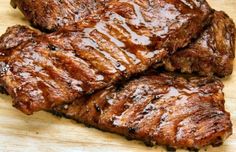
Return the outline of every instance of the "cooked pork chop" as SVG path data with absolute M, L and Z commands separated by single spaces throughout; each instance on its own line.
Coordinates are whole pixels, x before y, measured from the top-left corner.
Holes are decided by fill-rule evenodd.
M 112 1 L 102 10 L 94 14 L 75 24 L 62 28 L 56 32 L 51 34 L 40 34 L 31 39 L 32 33 L 25 27 L 19 27 L 20 29 L 16 31 L 16 27 L 10 28 L 0 39 L 0 47 L 1 83 L 13 99 L 14 106 L 26 113 L 31 114 L 35 111 L 46 109 L 50 109 L 55 106 L 64 103 L 69 103 L 82 96 L 116 83 L 138 73 L 143 72 L 154 64 L 162 60 L 168 53 L 175 52 L 176 49 L 186 46 L 193 37 L 202 30 L 202 27 L 209 21 L 212 11 L 206 2 L 202 0 L 181 1 L 169 0 L 162 1 L 156 0 L 151 2 L 146 0 L 139 1 L 135 0 L 127 0 L 125 1 Z M 22 39 L 22 37 L 11 37 L 18 31 L 22 29 L 25 29 L 28 40 Z
M 18 7 L 27 19 L 35 26 L 45 31 L 54 31 L 63 26 L 74 23 L 98 10 L 101 7 L 103 7 L 103 2 L 104 4 L 106 0 L 11 0 L 11 4 L 14 8 Z
M 221 81 L 215 78 L 205 77 L 188 77 L 175 75 L 166 73 L 155 74 L 144 76 L 117 87 L 110 87 L 90 96 L 76 100 L 72 104 L 68 104 L 55 108 L 53 112 L 58 115 L 61 115 L 100 129 L 106 131 L 123 135 L 130 139 L 136 139 L 141 140 L 148 144 L 166 145 L 175 148 L 183 148 L 198 149 L 211 144 L 216 146 L 222 143 L 222 141 L 232 134 L 232 125 L 229 113 L 225 111 L 224 104 L 223 85 Z
M 199 38 L 184 49 L 179 50 L 179 51 L 163 60 L 166 69 L 171 71 L 178 70 L 182 72 L 191 73 L 196 72 L 202 75 L 210 75 L 215 74 L 220 77 L 228 76 L 232 73 L 233 69 L 233 62 L 235 55 L 235 26 L 233 22 L 224 12 L 220 12 L 216 11 L 214 14 L 213 20 L 210 26 L 201 34 Z

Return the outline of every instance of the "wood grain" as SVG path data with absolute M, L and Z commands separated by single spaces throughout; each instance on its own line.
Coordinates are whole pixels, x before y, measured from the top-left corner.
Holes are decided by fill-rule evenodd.
M 39 112 L 32 116 L 27 116 L 11 107 L 11 98 L 4 95 L 0 95 L 0 152 L 78 152 L 87 152 L 91 151 L 104 152 L 142 152 L 146 151 L 153 152 L 162 152 L 166 150 L 159 146 L 150 148 L 145 146 L 142 142 L 136 141 L 129 141 L 120 136 L 100 131 L 92 128 L 88 128 L 81 124 L 78 124 L 70 120 L 55 117 L 48 113 L 44 112 Z M 28 23 L 24 18 L 19 11 L 11 8 L 8 0 L 0 0 L 0 34 L 4 33 L 7 27 L 17 24 L 22 24 L 27 25 Z M 228 78 L 224 79 L 225 88 L 226 106 L 227 110 L 231 112 L 231 116 L 234 126 L 234 130 L 236 130 L 236 68 L 235 66 L 233 75 Z M 228 13 L 231 18 L 236 22 L 236 0 L 209 0 L 210 5 L 217 10 L 223 10 Z M 236 152 L 236 135 L 234 132 L 233 135 L 221 146 L 217 148 L 207 147 L 207 149 L 203 149 L 200 151 L 221 152 Z M 183 151 L 182 149 L 177 151 Z

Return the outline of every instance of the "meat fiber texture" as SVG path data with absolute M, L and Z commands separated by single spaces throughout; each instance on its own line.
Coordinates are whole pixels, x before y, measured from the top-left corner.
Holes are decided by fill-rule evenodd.
M 17 7 L 32 24 L 34 26 L 44 31 L 50 32 L 55 31 L 61 27 L 77 22 L 82 18 L 83 18 L 93 13 L 99 9 L 103 7 L 106 1 L 104 0 L 11 0 L 11 5 L 15 8 Z
M 167 70 L 172 71 L 180 70 L 182 72 L 189 73 L 193 73 L 195 72 L 201 75 L 212 75 L 214 74 L 221 77 L 229 76 L 233 71 L 233 63 L 235 56 L 235 34 L 236 32 L 235 25 L 232 19 L 227 15 L 223 12 L 219 11 L 215 11 L 212 22 L 206 30 L 200 35 L 198 39 L 191 43 L 184 49 L 178 51 L 172 55 L 163 60 L 164 65 Z
M 128 0 L 124 1 L 110 1 L 105 8 L 93 14 L 78 22 L 63 28 L 51 34 L 43 34 L 38 32 L 34 37 L 34 32 L 26 27 L 16 26 L 11 28 L 0 38 L 1 66 L 1 76 L 0 80 L 2 85 L 13 99 L 13 105 L 28 115 L 36 111 L 50 109 L 55 106 L 65 103 L 69 103 L 85 95 L 90 94 L 97 90 L 110 86 L 146 70 L 154 64 L 161 61 L 167 54 L 175 52 L 179 48 L 186 46 L 194 36 L 196 36 L 209 21 L 212 11 L 208 4 L 204 0 L 198 1 L 160 1 L 156 0 L 151 3 L 148 1 L 136 1 Z M 19 34 L 23 35 L 21 36 L 14 36 Z
M 171 55 L 164 60 L 164 65 L 166 70 L 171 71 L 175 71 L 177 70 L 186 73 L 191 73 L 195 72 L 201 75 L 212 75 L 214 74 L 220 77 L 228 76 L 232 73 L 233 69 L 233 64 L 235 48 L 235 26 L 233 22 L 224 12 L 215 11 L 213 22 L 209 26 L 200 36 L 185 49 L 182 49 L 173 55 Z M 74 23 L 83 18 L 87 16 L 93 12 L 97 11 L 105 6 L 110 0 L 102 0 L 94 1 L 90 0 L 78 1 L 65 0 L 60 2 L 56 0 L 39 1 L 35 2 L 31 0 L 12 0 L 13 7 L 18 7 L 23 13 L 26 17 L 30 21 L 39 28 L 45 31 L 52 31 L 64 26 L 69 23 Z M 50 8 L 50 13 L 44 9 Z M 163 64 L 158 64 L 154 67 L 158 67 Z
M 87 125 L 95 127 L 102 130 L 115 133 L 126 136 L 129 139 L 135 139 L 144 141 L 148 145 L 163 145 L 174 148 L 197 149 L 204 147 L 208 145 L 219 146 L 228 136 L 232 134 L 232 125 L 229 113 L 225 111 L 224 105 L 223 84 L 219 79 L 212 77 L 201 77 L 183 76 L 164 72 L 160 74 L 150 74 L 136 79 L 119 86 L 113 87 L 109 87 L 94 94 L 77 100 L 71 104 L 67 104 L 54 108 L 53 113 L 70 118 Z

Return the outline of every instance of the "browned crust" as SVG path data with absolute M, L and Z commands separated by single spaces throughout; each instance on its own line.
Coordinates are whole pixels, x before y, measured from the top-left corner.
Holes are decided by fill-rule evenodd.
M 198 39 L 185 48 L 178 51 L 174 54 L 167 58 L 163 60 L 164 65 L 167 70 L 172 71 L 179 70 L 185 73 L 191 73 L 195 72 L 201 75 L 212 75 L 214 74 L 221 77 L 229 76 L 233 71 L 233 63 L 235 56 L 235 34 L 236 32 L 235 25 L 232 19 L 230 19 L 228 15 L 221 11 L 215 11 L 212 22 L 206 30 L 200 35 Z
M 144 141 L 147 145 L 164 145 L 175 148 L 198 149 L 210 145 L 218 145 L 232 133 L 232 124 L 230 120 L 230 114 L 224 110 L 224 96 L 222 92 L 223 86 L 222 82 L 216 78 L 186 77 L 165 73 L 146 76 L 136 79 L 118 87 L 111 87 L 104 90 L 100 91 L 95 94 L 66 105 L 55 108 L 53 112 L 60 115 L 64 115 L 67 117 L 102 130 L 123 135 L 130 139 L 136 139 Z
M 190 1 L 188 5 L 183 2 L 173 0 L 159 1 L 149 4 L 147 0 L 136 1 L 129 0 L 125 1 L 110 1 L 105 8 L 81 21 L 69 26 L 63 28 L 52 34 L 39 34 L 40 36 L 21 41 L 22 38 L 10 37 L 9 45 L 5 45 L 5 41 L 1 41 L 0 50 L 2 54 L 1 59 L 1 83 L 13 99 L 14 106 L 19 109 L 28 114 L 44 109 L 50 109 L 55 106 L 64 103 L 68 103 L 82 96 L 116 83 L 146 70 L 155 63 L 159 62 L 169 53 L 188 44 L 191 38 L 201 31 L 203 26 L 209 21 L 212 11 L 206 1 Z M 15 27 L 8 30 L 8 34 L 14 33 Z M 0 39 L 7 39 L 8 35 L 3 35 Z M 31 37 L 31 34 L 27 35 L 27 32 L 21 32 L 26 33 L 27 37 Z M 12 46 L 10 49 L 4 46 Z M 20 29 L 25 29 L 25 27 L 20 27 Z
M 11 0 L 11 4 L 13 8 L 19 8 L 26 18 L 28 20 L 32 23 L 32 25 L 44 31 L 50 32 L 55 31 L 59 28 L 76 22 L 85 17 L 91 14 L 97 10 L 101 7 L 103 7 L 104 0 L 50 0 Z

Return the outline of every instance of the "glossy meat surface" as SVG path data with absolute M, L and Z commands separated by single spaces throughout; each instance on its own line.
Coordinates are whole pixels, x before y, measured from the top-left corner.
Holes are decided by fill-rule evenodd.
M 223 84 L 220 80 L 210 77 L 188 77 L 164 73 L 161 74 L 155 74 L 144 76 L 117 87 L 110 87 L 90 96 L 75 101 L 71 104 L 68 104 L 55 108 L 53 112 L 58 115 L 61 115 L 100 129 L 106 131 L 123 135 L 130 139 L 135 139 L 144 141 L 147 145 L 164 145 L 175 148 L 183 148 L 198 149 L 211 144 L 217 146 L 223 142 L 228 136 L 232 134 L 232 126 L 229 113 L 225 111 L 224 106 Z
M 144 71 L 154 64 L 160 61 L 169 53 L 188 44 L 191 38 L 195 36 L 209 20 L 211 10 L 205 1 L 190 0 L 181 2 L 173 0 L 168 0 L 162 1 L 156 0 L 151 2 L 146 0 L 140 1 L 134 0 L 127 0 L 125 1 L 112 1 L 101 11 L 77 23 L 63 28 L 56 32 L 49 35 L 39 34 L 32 39 L 29 28 L 25 33 L 29 39 L 22 41 L 22 37 L 15 37 L 7 38 L 11 33 L 22 32 L 17 27 L 9 28 L 6 34 L 0 38 L 0 43 L 1 60 L 0 64 L 1 68 L 1 83 L 9 94 L 13 97 L 13 103 L 15 107 L 28 114 L 44 109 L 49 109 L 57 105 L 71 102 L 77 98 L 116 83 L 131 76 Z M 26 29 L 26 27 L 18 27 L 21 29 Z M 11 46 L 10 48 L 4 46 Z
M 105 0 L 11 0 L 11 5 L 15 8 L 19 8 L 20 10 L 29 21 L 35 26 L 45 31 L 54 31 L 61 27 L 65 26 L 78 21 L 82 18 L 83 18 L 93 13 L 101 7 L 103 7 L 103 4 Z
M 236 32 L 235 25 L 231 19 L 223 12 L 215 11 L 211 25 L 201 34 L 199 38 L 184 49 L 179 50 L 174 54 L 167 58 L 163 60 L 166 69 L 171 71 L 178 70 L 182 72 L 191 73 L 196 72 L 202 75 L 212 75 L 214 74 L 220 77 L 229 76 L 233 71 L 233 61 L 235 57 L 235 36 Z
M 169 71 L 173 71 L 178 70 L 182 72 L 189 73 L 195 72 L 201 75 L 212 75 L 214 74 L 220 77 L 228 76 L 232 73 L 233 69 L 233 64 L 235 48 L 235 26 L 232 20 L 223 12 L 216 11 L 214 14 L 214 19 L 211 25 L 201 34 L 197 40 L 191 43 L 187 48 L 177 52 L 164 60 L 164 64 L 165 68 Z M 64 11 L 52 11 L 51 14 L 49 13 L 37 11 L 35 8 L 39 6 L 44 8 L 49 7 L 54 7 L 55 10 L 63 5 L 57 5 L 58 1 L 52 0 L 48 0 L 48 2 L 42 1 L 38 1 L 35 3 L 30 0 L 12 0 L 13 3 L 20 8 L 27 18 L 40 27 L 44 29 L 51 29 L 48 24 L 57 24 L 57 28 L 66 25 L 64 24 L 59 24 L 55 17 L 50 16 L 57 16 L 61 17 L 67 13 L 60 14 Z M 86 5 L 82 6 L 85 2 L 82 1 L 78 3 L 78 2 L 67 0 L 64 1 L 64 3 L 74 4 L 74 9 L 78 11 L 80 15 L 76 18 L 65 18 L 70 22 L 68 23 L 73 23 L 86 16 L 92 14 L 89 11 L 92 7 L 94 11 L 100 9 L 105 6 L 108 0 L 104 1 L 91 1 Z M 71 8 L 66 5 L 63 9 L 67 12 L 71 12 Z M 40 18 L 34 18 L 36 13 Z M 48 19 L 44 17 L 48 15 Z

